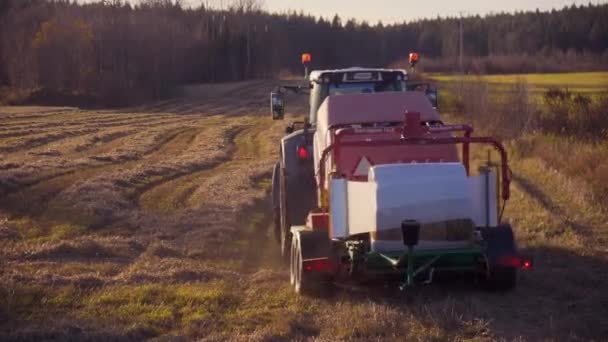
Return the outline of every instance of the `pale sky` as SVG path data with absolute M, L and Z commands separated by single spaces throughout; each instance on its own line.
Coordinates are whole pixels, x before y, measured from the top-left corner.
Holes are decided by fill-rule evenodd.
M 360 21 L 364 20 L 371 24 L 376 24 L 380 19 L 385 23 L 397 23 L 419 19 L 451 16 L 456 18 L 461 12 L 464 16 L 483 15 L 490 13 L 523 11 L 560 9 L 573 4 L 608 3 L 608 0 L 423 0 L 419 1 L 411 0 L 260 0 L 263 4 L 263 9 L 272 12 L 284 13 L 289 10 L 294 10 L 330 19 L 337 13 L 344 22 L 350 18 L 355 18 Z M 182 0 L 183 4 L 196 6 L 202 3 L 222 6 L 237 0 Z M 77 0 L 81 2 L 91 2 L 100 0 Z M 139 0 L 129 0 L 136 4 Z
M 354 17 L 359 20 L 365 20 L 372 24 L 380 20 L 386 23 L 400 22 L 423 18 L 433 18 L 438 15 L 445 16 L 457 16 L 461 11 L 465 15 L 486 14 L 492 12 L 499 12 L 503 11 L 512 12 L 519 10 L 534 10 L 538 8 L 542 10 L 560 9 L 566 5 L 579 4 L 588 4 L 590 0 L 504 0 L 500 1 L 492 0 L 424 0 L 420 1 L 408 0 L 264 0 L 264 9 L 274 12 L 281 12 L 290 9 L 302 10 L 307 13 L 331 19 L 337 12 L 342 19 Z M 607 1 L 591 0 L 592 3 L 602 3 Z

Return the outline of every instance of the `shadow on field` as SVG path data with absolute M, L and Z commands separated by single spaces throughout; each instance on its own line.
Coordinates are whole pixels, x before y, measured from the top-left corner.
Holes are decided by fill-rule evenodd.
M 572 220 L 568 216 L 559 206 L 554 203 L 550 196 L 545 193 L 536 185 L 531 181 L 524 177 L 513 174 L 513 181 L 521 187 L 523 191 L 537 201 L 547 210 L 566 225 L 572 227 L 577 236 L 584 240 L 588 240 L 593 231 L 593 227 Z
M 499 338 L 533 340 L 601 340 L 608 335 L 608 327 L 605 320 L 608 315 L 608 262 L 600 257 L 582 256 L 560 248 L 541 247 L 521 251 L 534 257 L 535 265 L 533 271 L 520 271 L 516 290 L 508 292 L 491 292 L 483 290 L 476 281 L 469 279 L 445 279 L 429 285 L 421 285 L 403 292 L 398 289 L 399 282 L 368 285 L 351 289 L 342 287 L 323 299 L 335 305 L 345 302 L 355 306 L 372 304 L 399 312 L 399 317 L 410 317 L 426 326 L 438 328 L 446 332 L 462 331 L 469 338 L 487 336 Z

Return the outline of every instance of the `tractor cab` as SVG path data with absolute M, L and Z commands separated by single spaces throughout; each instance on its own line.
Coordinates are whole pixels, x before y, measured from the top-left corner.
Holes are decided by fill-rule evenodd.
M 306 69 L 305 78 L 308 84 L 301 86 L 280 86 L 271 93 L 271 107 L 273 119 L 278 120 L 282 119 L 285 111 L 285 104 L 283 94 L 284 90 L 289 90 L 298 93 L 305 93 L 310 95 L 307 121 L 309 125 L 315 125 L 317 121 L 317 112 L 322 103 L 328 96 L 335 95 L 367 93 L 400 92 L 415 91 L 424 93 L 434 109 L 438 109 L 438 95 L 437 88 L 426 82 L 412 81 L 406 71 L 401 69 L 387 69 L 354 67 L 345 69 L 317 70 L 308 73 L 308 65 L 312 59 L 311 54 L 303 54 L 302 62 Z M 417 61 L 413 62 L 410 58 L 412 69 Z
M 352 68 L 347 69 L 314 71 L 309 76 L 310 85 L 311 89 L 310 94 L 310 104 L 309 123 L 315 124 L 317 120 L 317 112 L 322 103 L 329 96 L 334 95 L 368 93 L 395 92 L 403 92 L 408 90 L 407 86 L 408 76 L 404 70 L 378 69 Z

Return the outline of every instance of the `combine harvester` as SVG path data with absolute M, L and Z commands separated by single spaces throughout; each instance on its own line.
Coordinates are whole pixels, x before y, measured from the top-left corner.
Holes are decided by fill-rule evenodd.
M 281 158 L 275 167 L 273 179 L 273 197 L 276 235 L 284 255 L 290 261 L 290 280 L 297 293 L 317 293 L 330 284 L 401 277 L 403 289 L 418 283 L 429 283 L 444 273 L 469 274 L 478 277 L 488 289 L 507 290 L 515 288 L 518 268 L 531 268 L 532 262 L 518 253 L 511 226 L 499 223 L 504 205 L 509 198 L 510 172 L 504 147 L 492 137 L 474 137 L 470 125 L 444 125 L 437 110 L 437 91 L 425 84 L 423 92 L 412 90 L 422 84 L 409 82 L 407 72 L 400 70 L 351 68 L 341 70 L 313 71 L 308 78 L 311 86 L 279 88 L 271 94 L 272 118 L 282 120 L 284 111 L 282 88 L 302 92 L 310 90 L 311 112 L 304 122 L 291 124 L 287 129 L 288 135 L 281 140 Z M 470 150 L 473 145 L 487 145 L 500 152 L 500 165 L 487 164 L 474 175 L 471 171 Z M 305 55 L 302 60 L 309 62 L 311 58 Z

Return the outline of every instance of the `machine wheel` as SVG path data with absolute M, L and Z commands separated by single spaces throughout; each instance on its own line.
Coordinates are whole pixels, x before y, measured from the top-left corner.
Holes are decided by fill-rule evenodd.
M 281 213 L 280 208 L 273 208 L 273 224 L 274 228 L 272 233 L 277 243 L 281 243 Z
M 295 254 L 299 252 L 295 249 L 297 244 L 292 242 L 291 244 L 290 253 L 290 285 L 295 286 L 296 280 L 296 279 L 299 275 L 298 276 L 299 269 L 298 271 L 296 264 L 298 256 Z
M 303 267 L 301 249 L 296 236 L 294 234 L 291 245 L 290 270 L 290 282 L 294 287 L 296 293 L 301 293 L 303 288 L 302 283 Z M 305 283 L 304 290 L 306 287 L 306 281 L 303 282 Z
M 486 227 L 481 228 L 481 233 L 486 244 L 486 256 L 488 260 L 488 265 L 489 269 L 486 278 L 483 283 L 485 288 L 492 291 L 508 291 L 514 289 L 517 283 L 517 267 L 501 265 L 500 260 L 503 258 L 513 257 L 517 255 L 517 248 L 515 242 L 514 235 L 511 226 L 506 224 L 495 227 L 486 228 Z
M 323 243 L 327 242 L 327 237 L 322 233 L 310 231 L 303 231 L 292 235 L 290 266 L 290 281 L 293 286 L 296 293 L 311 296 L 319 296 L 327 293 L 331 284 L 329 275 L 316 273 L 305 272 L 303 268 L 303 261 L 305 258 L 318 256 L 319 252 L 326 249 Z M 315 247 L 313 251 L 303 250 L 311 246 Z

